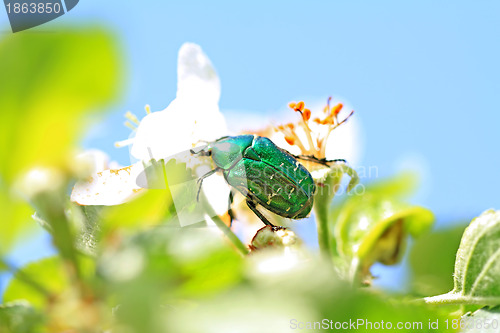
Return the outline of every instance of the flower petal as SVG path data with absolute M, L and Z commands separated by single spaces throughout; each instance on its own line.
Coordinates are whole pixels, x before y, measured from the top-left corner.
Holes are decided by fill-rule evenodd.
M 169 157 L 177 153 L 191 148 L 200 141 L 213 141 L 228 133 L 225 120 L 219 110 L 218 103 L 220 92 L 220 83 L 216 73 L 210 61 L 197 44 L 185 43 L 179 51 L 178 70 L 178 85 L 177 96 L 164 111 L 152 113 L 143 118 L 138 128 L 131 151 L 132 156 L 139 159 L 148 160 L 153 157 L 157 159 Z
M 71 194 L 71 201 L 75 202 L 81 205 L 114 205 L 121 204 L 131 199 L 144 190 L 136 183 L 139 176 L 144 169 L 142 163 L 137 163 L 127 167 L 119 169 L 110 169 L 95 173 L 87 181 L 80 181 L 76 183 Z
M 178 58 L 178 79 L 177 98 L 193 98 L 197 100 L 208 102 L 218 103 L 220 95 L 220 82 L 216 72 L 210 60 L 204 53 L 199 45 L 192 43 L 185 43 L 180 47 Z

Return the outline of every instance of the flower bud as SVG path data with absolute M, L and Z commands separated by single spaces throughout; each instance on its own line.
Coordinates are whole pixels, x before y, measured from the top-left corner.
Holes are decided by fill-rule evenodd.
M 51 168 L 33 168 L 21 177 L 16 183 L 15 187 L 19 193 L 29 200 L 33 199 L 39 195 L 49 193 L 58 192 L 66 185 L 65 176 L 61 171 Z
M 257 232 L 252 240 L 250 247 L 252 251 L 259 250 L 265 248 L 283 248 L 294 245 L 298 243 L 298 238 L 294 232 L 283 227 L 277 227 L 265 226 L 257 231 Z

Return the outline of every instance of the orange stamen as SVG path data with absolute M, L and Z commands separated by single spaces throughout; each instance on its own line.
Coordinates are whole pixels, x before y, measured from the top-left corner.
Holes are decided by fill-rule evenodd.
M 303 117 L 305 121 L 308 121 L 309 120 L 311 116 L 311 112 L 310 110 L 306 108 L 307 109 L 304 109 L 303 113 Z
M 335 117 L 337 116 L 343 107 L 343 104 L 341 103 L 337 104 L 336 106 L 332 107 L 331 112 L 331 114 Z
M 333 114 L 332 114 L 328 116 L 323 120 L 321 122 L 322 125 L 331 124 L 335 123 L 334 122 L 334 118 Z
M 285 138 L 286 142 L 290 145 L 294 145 L 295 143 L 295 138 L 287 136 L 285 136 Z
M 295 106 L 295 110 L 298 111 L 303 111 L 305 105 L 303 101 L 298 102 Z

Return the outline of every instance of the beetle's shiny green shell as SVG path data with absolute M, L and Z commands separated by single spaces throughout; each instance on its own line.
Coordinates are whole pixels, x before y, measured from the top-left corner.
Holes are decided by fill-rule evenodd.
M 314 182 L 309 172 L 291 155 L 278 147 L 268 138 L 251 135 L 243 135 L 232 137 L 223 138 L 210 145 L 211 156 L 217 166 L 222 169 L 226 181 L 244 195 L 276 214 L 288 218 L 298 219 L 306 217 L 312 209 L 314 193 L 316 189 Z

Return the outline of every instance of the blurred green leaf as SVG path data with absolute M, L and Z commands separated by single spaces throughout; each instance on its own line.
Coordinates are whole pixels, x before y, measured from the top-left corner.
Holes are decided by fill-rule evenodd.
M 121 267 L 125 270 L 132 269 L 135 274 L 123 279 L 123 281 L 146 278 L 159 278 L 159 283 L 168 285 L 169 280 L 174 281 L 177 286 L 177 291 L 184 296 L 191 295 L 199 296 L 207 292 L 211 293 L 220 288 L 226 288 L 235 282 L 241 274 L 242 257 L 212 228 L 181 228 L 165 226 L 159 226 L 144 232 L 139 233 L 126 240 L 120 248 L 104 253 L 99 265 L 100 274 L 112 280 L 124 278 L 117 275 L 120 269 L 116 270 L 111 267 Z M 141 257 L 141 270 L 133 270 L 128 258 L 130 254 L 138 258 Z
M 6 253 L 19 239 L 21 233 L 26 232 L 29 227 L 34 227 L 35 223 L 31 220 L 30 216 L 33 212 L 33 209 L 25 202 L 17 198 L 13 198 L 9 190 L 0 179 L 0 218 L 3 222 L 0 225 L 0 255 Z
M 139 197 L 131 201 L 121 205 L 111 206 L 101 206 L 101 225 L 104 235 L 116 229 L 126 229 L 135 230 L 156 225 L 167 219 L 169 208 L 171 204 L 170 194 L 164 190 L 148 190 Z
M 475 218 L 465 230 L 461 240 L 459 248 L 456 255 L 454 278 L 454 287 L 452 291 L 447 294 L 432 297 L 425 299 L 429 302 L 436 303 L 457 303 L 487 305 L 496 305 L 500 304 L 500 271 L 500 211 L 489 210 L 482 213 L 479 217 Z
M 303 330 L 312 331 L 376 332 L 381 330 L 367 327 L 367 322 L 375 323 L 390 322 L 394 331 L 398 322 L 420 323 L 422 332 L 427 329 L 429 319 L 442 321 L 447 317 L 424 304 L 410 303 L 400 300 L 389 300 L 386 296 L 354 288 L 347 283 L 336 278 L 329 266 L 319 260 L 289 256 L 281 252 L 277 255 L 269 252 L 260 252 L 248 257 L 245 283 L 240 283 L 228 293 L 220 293 L 209 299 L 200 299 L 195 306 L 184 305 L 162 312 L 168 323 L 168 327 L 179 333 L 186 332 L 192 333 L 203 332 L 289 332 L 299 328 L 299 322 Z M 335 323 L 347 323 L 343 330 L 335 327 Z M 401 331 L 416 332 L 420 329 L 415 328 Z M 451 332 L 451 329 L 442 329 L 441 332 Z M 358 319 L 364 321 L 357 326 Z M 351 326 L 350 321 L 356 325 Z
M 168 196 L 169 211 L 170 215 L 177 214 L 178 216 L 180 212 L 192 210 L 197 206 L 199 206 L 198 195 L 199 186 L 193 174 L 193 170 L 187 167 L 186 163 L 180 158 L 175 157 L 167 160 L 151 160 L 144 165 L 145 169 L 145 173 L 147 180 L 147 188 L 152 189 L 160 189 L 166 191 Z M 191 152 L 188 157 L 192 157 Z
M 81 31 L 67 29 L 57 33 L 45 34 L 29 34 L 11 35 L 0 42 L 0 71 L 4 80 L 0 80 L 0 143 L 1 173 L 5 180 L 10 181 L 21 171 L 35 164 L 46 165 L 66 165 L 68 154 L 85 128 L 81 115 L 96 111 L 105 106 L 118 91 L 119 58 L 115 43 L 109 35 L 102 30 L 96 29 L 88 29 Z
M 460 332 L 467 333 L 486 333 L 497 332 L 500 328 L 500 307 L 491 308 L 487 308 L 480 309 L 472 313 L 470 313 L 462 317 L 461 322 L 462 326 L 464 329 Z
M 294 322 L 321 321 L 326 318 L 335 322 L 362 319 L 366 322 L 390 322 L 394 326 L 399 322 L 419 322 L 424 330 L 430 319 L 443 321 L 446 316 L 425 305 L 397 300 L 388 301 L 387 295 L 380 295 L 357 289 L 338 279 L 328 265 L 305 254 L 278 251 L 279 255 L 271 251 L 257 252 L 246 258 L 237 255 L 222 239 L 218 233 L 213 233 L 210 228 L 173 228 L 165 226 L 141 233 L 123 241 L 118 248 L 109 248 L 109 252 L 103 254 L 98 273 L 109 287 L 109 296 L 117 306 L 114 311 L 119 327 L 126 327 L 134 331 L 149 332 L 168 331 L 193 333 L 200 332 L 289 332 Z M 357 331 L 372 331 L 361 325 Z M 441 333 L 453 331 L 442 329 Z
M 27 205 L 12 198 L 10 186 L 15 178 L 34 165 L 55 166 L 67 169 L 75 142 L 85 128 L 82 116 L 98 110 L 104 106 L 115 96 L 118 89 L 119 58 L 114 41 L 107 33 L 98 29 L 89 29 L 82 31 L 67 29 L 57 33 L 43 34 L 22 34 L 10 35 L 0 41 L 0 72 L 2 76 L 0 83 L 0 170 L 0 218 L 3 222 L 0 227 L 0 253 L 6 252 L 19 237 L 20 233 L 35 225 L 30 218 L 32 211 Z
M 213 235 L 206 237 L 206 235 L 199 235 L 195 238 L 188 239 L 185 235 L 183 242 L 176 243 L 182 246 L 181 248 L 192 247 L 191 242 L 200 242 L 200 244 L 204 244 L 203 249 L 198 245 L 199 249 L 195 252 L 179 256 L 180 273 L 184 280 L 184 282 L 178 292 L 184 297 L 204 297 L 215 294 L 228 289 L 241 282 L 242 278 L 242 270 L 243 264 L 242 257 L 229 246 L 223 242 L 223 240 L 217 236 Z M 176 253 L 179 250 L 175 249 Z
M 145 165 L 144 179 L 142 181 L 147 189 L 143 194 L 133 200 L 120 205 L 112 206 L 101 206 L 99 213 L 101 220 L 101 227 L 105 236 L 115 229 L 124 229 L 135 230 L 160 224 L 168 221 L 171 224 L 179 225 L 178 220 L 173 218 L 177 215 L 188 212 L 195 209 L 199 204 L 196 200 L 198 185 L 192 175 L 191 169 L 187 168 L 185 163 L 177 162 L 174 158 L 168 161 L 160 160 L 152 160 Z M 137 180 L 141 185 L 141 179 Z
M 367 189 L 370 193 L 375 194 L 382 196 L 398 198 L 404 198 L 410 196 L 415 192 L 418 187 L 418 175 L 412 172 L 403 172 L 393 177 L 379 181 L 369 184 Z
M 33 306 L 37 308 L 44 308 L 47 304 L 51 295 L 55 296 L 63 291 L 68 287 L 69 283 L 68 279 L 65 273 L 62 261 L 59 257 L 50 257 L 28 264 L 21 269 L 21 273 L 17 273 L 8 285 L 3 297 L 5 303 L 18 300 L 24 300 L 28 302 Z M 36 288 L 34 288 L 33 283 L 27 283 L 25 279 L 27 277 L 50 294 L 46 295 Z
M 412 273 L 410 277 L 413 292 L 420 296 L 437 295 L 435 294 L 445 293 L 453 288 L 452 276 L 453 276 L 455 258 L 465 226 L 461 224 L 458 226 L 436 231 L 421 236 L 414 242 L 409 255 L 410 265 Z
M 42 315 L 35 310 L 28 302 L 22 301 L 16 301 L 0 305 L 0 333 L 30 333 L 39 332 L 43 319 Z
M 98 267 L 98 275 L 108 287 L 107 291 L 119 306 L 116 313 L 119 322 L 143 332 L 164 331 L 165 325 L 164 311 L 188 304 L 196 299 L 208 297 L 229 289 L 241 282 L 243 259 L 225 242 L 220 234 L 211 228 L 178 228 L 166 226 L 160 226 L 124 239 L 118 248 L 108 247 L 101 257 Z
M 347 264 L 346 273 L 351 279 L 359 275 L 361 279 L 369 278 L 369 269 L 373 263 L 378 262 L 388 265 L 396 264 L 401 258 L 409 234 L 415 238 L 431 228 L 435 216 L 427 209 L 401 201 L 400 196 L 407 188 L 404 183 L 411 181 L 406 176 L 387 182 L 387 190 L 384 190 L 384 184 L 380 183 L 367 187 L 364 194 L 348 196 L 341 204 L 334 206 L 332 217 L 335 226 L 333 236 L 337 244 L 337 251 Z

